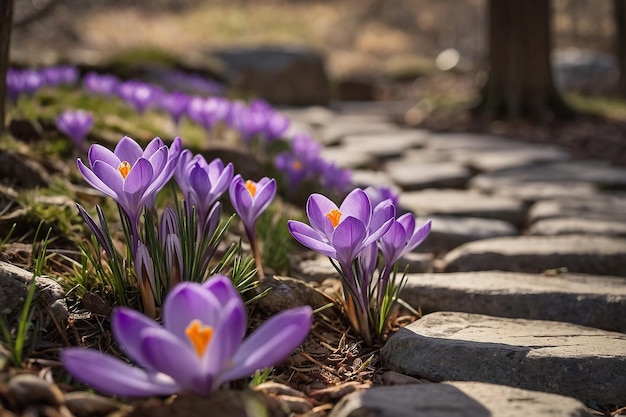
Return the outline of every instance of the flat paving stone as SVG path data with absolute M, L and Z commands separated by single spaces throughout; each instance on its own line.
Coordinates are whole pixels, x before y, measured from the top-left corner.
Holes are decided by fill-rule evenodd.
M 567 198 L 544 200 L 538 202 L 531 206 L 528 215 L 529 222 L 532 223 L 541 220 L 553 218 L 566 218 L 577 217 L 582 219 L 593 220 L 619 221 L 626 222 L 626 196 L 619 194 L 610 195 L 612 194 L 601 193 L 588 198 L 581 197 L 577 198 Z
M 506 385 L 526 389 L 560 394 L 575 398 L 587 403 L 622 405 L 626 403 L 626 334 L 608 331 L 562 322 L 505 318 L 458 312 L 435 312 L 427 315 L 393 334 L 381 350 L 382 365 L 390 370 L 435 381 L 475 381 Z
M 608 221 L 610 220 L 595 220 L 584 217 L 569 217 L 565 218 L 551 218 L 537 221 L 531 225 L 528 231 L 528 235 L 549 236 L 571 234 L 584 234 L 612 236 L 626 238 L 626 223 L 622 220 Z
M 389 417 L 515 417 L 523 416 L 544 417 L 585 417 L 591 415 L 582 402 L 570 397 L 481 382 L 456 381 L 451 382 L 375 387 L 366 390 L 358 391 L 343 397 L 330 413 L 328 417 L 362 417 L 366 416 Z
M 469 183 L 469 187 L 489 191 L 497 187 L 508 186 L 512 187 L 529 182 L 582 182 L 594 184 L 600 188 L 609 189 L 626 189 L 626 168 L 613 167 L 605 163 L 594 161 L 567 161 L 554 163 L 531 165 L 506 169 L 480 174 L 474 177 Z
M 525 272 L 542 272 L 549 269 L 564 268 L 571 272 L 605 275 L 626 276 L 626 239 L 602 236 L 582 235 L 500 237 L 476 241 L 467 243 L 447 253 L 443 258 L 443 272 L 459 272 L 493 270 Z
M 396 161 L 385 164 L 385 168 L 389 175 L 396 184 L 405 190 L 418 190 L 435 187 L 450 188 L 464 188 L 467 182 L 471 177 L 471 173 L 467 168 L 455 163 L 421 163 L 402 161 Z
M 491 196 L 472 191 L 458 190 L 448 190 L 426 189 L 428 190 L 406 192 L 400 195 L 399 200 L 400 206 L 421 216 L 438 215 L 465 217 L 473 217 L 502 220 L 517 225 L 524 223 L 526 216 L 526 208 L 521 201 L 505 197 Z
M 365 152 L 361 152 L 354 149 L 350 150 L 342 146 L 325 147 L 321 152 L 321 158 L 334 163 L 339 167 L 352 169 L 355 168 L 372 167 L 375 163 L 375 158 L 371 155 Z
M 353 135 L 389 132 L 394 132 L 398 130 L 397 125 L 388 121 L 376 120 L 369 116 L 361 115 L 363 116 L 336 117 L 326 125 L 322 127 L 318 130 L 318 134 L 322 142 L 327 145 L 339 143 L 343 137 Z
M 449 251 L 467 242 L 484 239 L 503 236 L 514 236 L 518 235 L 518 229 L 512 224 L 502 220 L 473 217 L 460 217 L 433 215 L 418 218 L 418 223 L 422 224 L 428 219 L 432 220 L 431 230 L 426 240 L 415 249 L 419 252 L 431 252 L 437 254 L 441 254 Z
M 474 272 L 426 274 L 407 274 L 407 283 L 401 294 L 402 299 L 425 313 L 437 311 L 454 311 L 483 314 L 492 316 L 559 321 L 626 333 L 626 278 L 566 273 L 551 275 L 496 271 L 480 271 Z
M 426 143 L 429 134 L 423 130 L 416 130 L 400 129 L 396 131 L 376 133 L 371 133 L 346 136 L 340 141 L 346 149 L 364 152 L 377 157 L 385 158 L 398 157 L 409 149 L 421 147 Z
M 474 188 L 475 184 L 470 182 L 470 189 L 486 192 L 492 195 L 512 198 L 520 200 L 526 203 L 533 203 L 542 200 L 560 198 L 570 198 L 573 196 L 583 198 L 593 198 L 598 191 L 598 187 L 593 184 L 584 182 L 576 182 L 565 181 L 561 182 L 528 182 L 518 183 L 513 186 L 502 185 L 488 188 L 486 189 Z
M 513 144 L 520 143 L 501 136 L 487 134 L 465 133 L 431 133 L 428 140 L 427 147 L 431 149 L 444 150 L 451 150 L 456 152 L 462 150 L 482 150 L 505 149 L 510 149 Z
M 541 163 L 570 160 L 571 156 L 566 152 L 558 147 L 536 145 L 532 146 L 524 145 L 514 145 L 509 149 L 503 149 L 475 152 L 456 153 L 455 160 L 461 162 L 479 172 L 489 172 L 497 170 Z
M 370 186 L 381 187 L 388 187 L 398 192 L 401 190 L 397 187 L 386 172 L 363 169 L 352 170 L 352 181 L 355 187 L 364 188 Z

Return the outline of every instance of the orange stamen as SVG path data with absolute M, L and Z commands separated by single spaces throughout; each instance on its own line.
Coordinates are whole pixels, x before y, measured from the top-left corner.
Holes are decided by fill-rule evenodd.
M 118 169 L 118 171 L 125 180 L 131 170 L 131 168 L 130 164 L 126 161 L 122 161 L 124 162 L 121 162 L 117 169 Z
M 332 226 L 333 224 L 333 228 L 336 228 L 340 221 L 340 219 L 342 215 L 341 211 L 337 210 L 338 209 L 334 209 L 327 213 L 326 212 L 326 217 L 330 219 Z
M 253 198 L 255 196 L 256 192 L 257 184 L 254 182 L 250 180 L 247 180 L 245 184 L 245 186 Z
M 199 320 L 195 319 L 188 326 L 185 331 L 185 333 L 189 339 L 195 349 L 198 356 L 202 357 L 206 351 L 211 340 L 214 332 L 213 328 L 210 326 L 203 326 Z
M 302 170 L 303 166 L 302 164 L 299 160 L 295 160 L 292 164 L 293 169 L 297 171 L 298 171 Z

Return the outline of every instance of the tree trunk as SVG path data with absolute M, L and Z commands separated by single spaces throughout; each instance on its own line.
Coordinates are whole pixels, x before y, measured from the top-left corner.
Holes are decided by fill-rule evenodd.
M 549 0 L 490 0 L 488 4 L 489 20 L 489 28 L 490 70 L 488 80 L 482 92 L 481 102 L 474 110 L 479 115 L 489 120 L 494 119 L 516 120 L 526 118 L 544 122 L 573 115 L 573 111 L 564 103 L 554 85 L 550 64 L 551 41 L 550 21 L 551 17 Z
M 626 96 L 626 0 L 614 0 L 613 4 L 614 8 L 615 24 L 615 54 L 619 72 L 620 72 L 618 83 L 618 91 L 621 96 Z
M 9 53 L 10 37 L 13 15 L 13 0 L 0 0 L 0 134 L 4 131 L 5 121 L 5 107 L 7 100 L 6 79 L 6 75 L 9 64 Z

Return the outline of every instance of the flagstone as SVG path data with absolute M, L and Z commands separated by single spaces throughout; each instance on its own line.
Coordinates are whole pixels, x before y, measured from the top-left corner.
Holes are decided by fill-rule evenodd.
M 483 189 L 475 186 L 483 184 L 470 182 L 471 189 L 491 194 L 492 195 L 512 198 L 524 201 L 526 203 L 533 203 L 537 201 L 548 199 L 577 197 L 586 198 L 592 198 L 598 193 L 598 188 L 594 184 L 586 182 L 573 182 L 569 181 L 555 182 L 531 182 L 516 183 L 514 186 L 506 185 L 496 185 L 492 187 Z
M 349 150 L 342 146 L 336 146 L 332 147 L 327 147 L 322 150 L 321 157 L 326 160 L 334 163 L 338 166 L 344 168 L 360 168 L 373 166 L 375 162 L 375 158 L 364 152 L 353 150 Z
M 521 201 L 505 197 L 491 196 L 472 191 L 458 190 L 448 190 L 426 189 L 428 190 L 406 192 L 400 195 L 399 202 L 400 206 L 421 216 L 438 215 L 481 218 L 502 220 L 513 224 L 520 225 L 525 221 L 525 207 Z
M 432 221 L 431 230 L 427 239 L 417 247 L 416 251 L 421 252 L 431 252 L 437 254 L 445 253 L 465 243 L 472 241 L 502 236 L 514 236 L 518 235 L 518 229 L 512 224 L 502 220 L 473 217 L 463 217 L 432 215 L 429 215 L 418 218 L 418 223 L 422 223 L 428 219 Z
M 539 235 L 543 236 L 573 234 L 584 234 L 614 236 L 626 238 L 626 221 L 617 219 L 615 220 L 599 220 L 589 219 L 585 217 L 566 217 L 562 218 L 550 218 L 537 221 L 531 225 L 528 231 L 528 235 Z
M 597 220 L 626 222 L 626 197 L 624 194 L 612 193 L 599 193 L 589 197 L 575 197 L 545 200 L 540 201 L 531 206 L 528 214 L 529 222 L 533 223 L 539 220 L 554 218 L 576 218 L 588 220 Z
M 557 147 L 536 145 L 532 146 L 515 144 L 509 149 L 501 149 L 485 151 L 455 153 L 454 159 L 458 162 L 461 162 L 477 171 L 486 172 L 515 167 L 534 164 L 567 160 L 571 158 L 569 154 Z
M 520 416 L 547 417 L 577 417 L 592 416 L 583 404 L 575 399 L 559 395 L 527 390 L 500 385 L 479 382 L 455 381 L 454 382 L 428 383 L 392 386 L 376 386 L 366 390 L 357 391 L 342 398 L 330 413 L 328 417 L 350 417 L 365 416 L 388 417 L 486 417 L 516 417 Z
M 626 168 L 614 167 L 603 162 L 593 161 L 566 161 L 553 163 L 530 165 L 499 170 L 475 176 L 469 183 L 469 187 L 486 191 L 505 186 L 514 187 L 529 182 L 584 182 L 593 184 L 601 188 L 612 189 L 626 189 Z
M 541 272 L 551 269 L 565 268 L 570 272 L 588 273 L 592 274 L 626 276 L 626 239 L 603 236 L 586 235 L 574 234 L 575 235 L 500 237 L 480 240 L 467 243 L 460 246 L 447 253 L 443 258 L 443 271 L 448 272 L 457 272 L 495 270 L 526 272 Z
M 454 311 L 483 314 L 502 317 L 548 320 L 568 322 L 608 330 L 626 333 L 626 321 L 624 317 L 626 310 L 626 278 L 567 273 L 556 274 L 552 275 L 496 271 L 425 274 L 408 274 L 407 283 L 401 294 L 402 299 L 425 313 L 437 311 Z
M 427 315 L 393 334 L 381 350 L 382 365 L 391 370 L 436 381 L 452 381 L 457 380 L 487 382 L 526 389 L 560 394 L 601 405 L 626 403 L 626 334 L 552 321 L 503 318 L 484 315 L 456 312 L 435 312 Z
M 405 190 L 416 190 L 434 187 L 451 188 L 464 188 L 471 175 L 470 171 L 466 168 L 456 163 L 419 163 L 401 160 L 388 163 L 384 166 L 389 175 L 396 184 Z

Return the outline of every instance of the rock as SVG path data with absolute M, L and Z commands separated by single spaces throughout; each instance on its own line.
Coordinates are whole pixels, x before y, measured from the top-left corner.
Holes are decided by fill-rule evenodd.
M 307 48 L 285 47 L 268 47 L 251 48 L 232 48 L 212 53 L 225 63 L 228 72 L 234 75 L 236 86 L 245 90 L 249 90 L 255 95 L 262 97 L 271 103 L 275 104 L 303 106 L 308 105 L 326 105 L 330 100 L 330 83 L 324 68 L 324 59 L 319 53 Z
M 455 311 L 503 317 L 561 321 L 613 331 L 626 332 L 626 322 L 623 315 L 626 310 L 626 282 L 625 278 L 565 273 L 552 275 L 496 271 L 426 274 L 410 274 L 400 296 L 406 302 L 425 313 L 437 311 Z
M 365 134 L 397 132 L 398 127 L 384 118 L 375 119 L 369 116 L 341 116 L 334 119 L 320 130 L 319 135 L 322 142 L 326 145 L 336 144 L 343 138 L 347 136 Z
M 475 314 L 448 312 L 439 312 L 429 314 L 393 334 L 381 350 L 382 366 L 395 371 L 436 381 L 451 381 L 458 380 L 494 383 L 526 389 L 560 394 L 601 405 L 626 403 L 625 391 L 626 383 L 626 335 L 572 324 L 548 321 L 502 318 Z
M 326 256 L 318 254 L 315 252 L 308 252 L 303 255 L 290 256 L 290 274 L 294 277 L 306 281 L 314 281 L 320 283 L 329 278 L 339 278 L 339 274 Z
M 309 106 L 305 107 L 291 107 L 282 109 L 282 113 L 294 121 L 313 127 L 318 127 L 329 124 L 336 116 L 334 112 L 326 107 L 320 106 Z
M 61 391 L 57 386 L 37 377 L 36 375 L 24 373 L 17 375 L 10 380 L 8 384 L 8 393 L 12 400 L 21 406 L 25 406 L 37 404 L 44 404 L 56 406 L 63 402 L 63 396 Z
M 427 134 L 423 130 L 400 130 L 387 132 L 352 135 L 345 136 L 341 141 L 347 151 L 357 151 L 364 152 L 376 157 L 383 158 L 399 157 L 409 149 L 423 146 L 427 139 Z
M 454 159 L 458 162 L 462 162 L 473 169 L 480 172 L 488 172 L 497 170 L 541 163 L 563 161 L 570 159 L 570 155 L 561 149 L 556 147 L 537 145 L 530 146 L 526 145 L 516 145 L 510 149 L 484 150 L 476 152 L 466 152 L 456 155 Z
M 456 163 L 419 163 L 401 160 L 391 162 L 386 164 L 385 168 L 394 182 L 404 190 L 420 190 L 433 187 L 448 188 L 464 188 L 471 175 L 468 169 Z
M 308 284 L 294 278 L 266 276 L 261 282 L 256 290 L 259 294 L 268 288 L 272 289 L 265 295 L 251 305 L 269 314 L 272 314 L 292 308 L 300 306 L 309 305 L 314 309 L 321 307 L 331 302 L 327 297 Z
M 582 417 L 591 415 L 582 403 L 574 399 L 558 395 L 526 390 L 499 385 L 476 382 L 447 382 L 439 384 L 433 383 L 415 385 L 401 385 L 389 387 L 377 387 L 351 394 L 343 398 L 332 410 L 328 417 L 354 417 L 361 416 L 394 417 L 400 416 L 407 417 L 516 417 L 520 416 L 547 417 Z
M 503 197 L 490 196 L 475 192 L 462 190 L 443 190 L 430 189 L 426 190 L 406 192 L 400 195 L 399 202 L 400 206 L 420 216 L 441 215 L 463 217 L 471 217 L 500 220 L 517 225 L 523 224 L 525 217 L 525 207 L 519 200 Z
M 467 243 L 447 253 L 443 259 L 445 272 L 457 272 L 495 270 L 526 272 L 542 272 L 549 269 L 566 267 L 569 272 L 587 273 L 591 274 L 624 276 L 626 272 L 626 239 L 621 239 L 602 236 L 582 235 L 564 235 L 562 236 L 536 236 L 502 237 L 482 240 Z
M 16 314 L 21 311 L 26 296 L 28 291 L 28 287 L 33 278 L 33 274 L 8 263 L 0 261 L 0 306 L 2 306 L 0 313 L 10 315 Z M 70 315 L 66 304 L 65 293 L 60 284 L 50 278 L 40 277 L 35 277 L 35 284 L 37 288 L 36 293 L 45 305 L 49 308 L 55 319 L 60 324 L 65 323 Z
M 495 149 L 502 149 L 511 150 L 512 144 L 519 143 L 501 136 L 486 134 L 464 133 L 432 133 L 429 137 L 427 147 L 431 149 L 453 151 L 455 152 L 485 150 L 486 151 L 491 151 Z
M 397 193 L 401 192 L 398 188 L 384 171 L 376 171 L 364 169 L 363 170 L 357 169 L 352 171 L 352 181 L 355 187 L 364 188 L 369 186 L 380 187 L 387 187 L 395 191 Z
M 418 218 L 418 223 L 421 224 L 428 218 L 432 221 L 431 231 L 425 241 L 415 249 L 419 252 L 431 252 L 437 254 L 441 254 L 449 251 L 465 243 L 477 240 L 503 236 L 516 236 L 518 232 L 515 226 L 503 220 L 488 219 L 475 217 L 458 217 L 433 215 Z
M 18 154 L 8 150 L 3 150 L 0 154 L 0 178 L 11 185 L 26 188 L 47 187 L 49 181 L 49 177 L 46 171 L 38 162 L 27 156 Z
M 65 395 L 65 406 L 77 417 L 103 417 L 108 415 L 121 409 L 123 405 L 109 398 L 92 393 L 76 391 L 78 392 L 71 392 Z
M 626 238 L 626 224 L 624 221 L 616 220 L 615 221 L 591 220 L 584 217 L 569 217 L 567 218 L 552 218 L 538 221 L 532 224 L 528 231 L 528 235 L 547 236 L 574 234 L 599 235 L 612 236 Z
M 356 79 L 343 79 L 338 82 L 337 88 L 337 99 L 343 101 L 374 101 L 376 98 L 376 88 L 374 80 Z
M 562 183 L 566 182 L 589 183 L 601 188 L 610 189 L 626 189 L 626 168 L 613 167 L 603 162 L 591 161 L 569 161 L 544 164 L 532 165 L 505 169 L 477 175 L 468 183 L 471 188 L 477 188 L 484 191 L 490 191 L 497 187 L 515 187 L 523 183 L 550 182 Z
M 540 200 L 560 198 L 570 198 L 573 196 L 584 198 L 593 198 L 597 191 L 597 187 L 591 183 L 563 181 L 559 182 L 536 182 L 530 181 L 528 182 L 518 183 L 513 186 L 499 185 L 486 189 L 475 188 L 476 190 L 489 193 L 495 196 L 507 197 L 517 199 L 527 203 L 533 203 Z M 470 182 L 471 186 L 477 185 Z
M 343 146 L 333 146 L 331 147 L 327 147 L 323 149 L 320 155 L 322 159 L 335 163 L 339 167 L 352 169 L 355 168 L 365 168 L 374 165 L 375 160 L 371 155 L 366 152 L 354 149 L 350 150 Z
M 626 222 L 626 211 L 622 209 L 626 204 L 626 197 L 622 195 L 600 194 L 587 197 L 554 199 L 539 201 L 531 207 L 528 214 L 529 222 L 533 223 L 539 220 L 565 217 L 578 218 L 582 220 L 592 220 L 615 221 Z
M 398 267 L 398 272 L 401 273 L 404 271 L 405 266 L 408 266 L 408 273 L 424 273 L 433 271 L 433 258 L 432 254 L 426 253 L 419 253 L 411 252 L 402 257 L 397 263 Z

